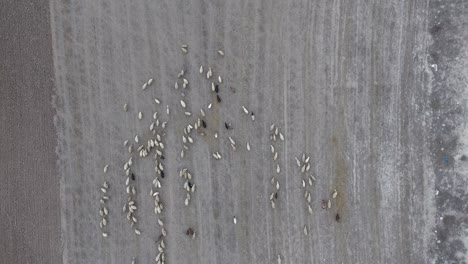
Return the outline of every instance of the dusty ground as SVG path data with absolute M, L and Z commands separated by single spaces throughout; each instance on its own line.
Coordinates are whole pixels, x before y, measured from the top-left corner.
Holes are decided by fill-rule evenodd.
M 11 45 L 9 51 L 19 46 L 27 53 L 33 45 L 44 60 L 41 74 L 34 71 L 28 76 L 42 76 L 31 80 L 19 73 L 25 65 L 14 53 L 1 56 L 6 65 L 17 63 L 16 67 L 0 68 L 1 77 L 8 76 L 0 91 L 3 123 L 21 125 L 2 127 L 2 146 L 20 142 L 1 152 L 1 163 L 8 175 L 19 175 L 7 183 L 0 202 L 2 217 L 20 216 L 25 234 L 33 233 L 30 215 L 45 212 L 33 244 L 17 234 L 14 220 L 0 227 L 15 243 L 2 242 L 7 258 L 26 263 L 55 263 L 60 254 L 64 263 L 129 263 L 134 255 L 140 263 L 152 263 L 157 251 L 156 242 L 161 233 L 149 194 L 154 173 L 152 157 L 141 160 L 134 154 L 140 236 L 135 235 L 121 210 L 126 198 L 123 164 L 130 157 L 122 143 L 138 134 L 142 143 L 149 139 L 153 112 L 158 110 L 160 119 L 168 122 L 165 139 L 165 173 L 161 195 L 165 208 L 162 216 L 167 230 L 166 263 L 275 263 L 279 253 L 285 263 L 466 263 L 466 241 L 466 166 L 463 162 L 468 137 L 464 129 L 466 60 L 465 5 L 462 0 L 445 6 L 444 1 L 415 0 L 411 1 L 192 1 L 186 4 L 180 1 L 65 1 L 51 0 L 49 29 L 31 18 L 33 24 L 27 27 L 14 18 L 2 17 L 23 27 L 19 33 L 35 25 L 53 40 L 44 44 Z M 311 172 L 318 180 L 311 189 L 313 214 L 309 215 L 301 184 L 301 175 L 293 158 L 305 152 L 312 157 Z M 195 142 L 181 159 L 183 127 L 199 116 L 201 107 L 207 112 L 205 136 L 193 134 Z M 110 183 L 108 238 L 102 238 L 99 226 L 99 187 L 105 179 Z M 197 189 L 188 208 L 184 206 L 185 192 L 177 172 L 185 166 L 192 171 Z M 207 79 L 198 73 L 201 64 L 224 78 L 219 90 L 222 103 L 217 103 Z M 285 136 L 285 142 L 274 142 L 280 156 L 273 162 L 270 151 L 269 126 L 276 123 Z M 269 182 L 272 176 L 278 177 L 281 186 L 275 210 L 270 207 L 269 197 L 274 188 Z M 182 68 L 189 83 L 188 89 L 175 90 L 174 85 Z M 33 261 L 19 255 L 25 244 L 44 259 Z M 329 198 L 333 188 L 339 192 L 330 210 L 320 209 L 321 200 Z M 52 125 L 54 111 L 50 104 L 54 77 L 56 88 L 55 106 L 56 114 L 55 131 Z M 31 203 L 24 200 L 23 192 L 45 190 Z M 27 146 L 36 146 L 29 158 L 31 166 L 19 157 L 30 150 Z M 242 113 L 243 104 L 257 116 L 254 122 Z M 179 101 L 184 98 L 193 117 L 185 116 Z M 183 234 L 189 226 L 198 234 L 193 241 Z M 49 9 L 43 6 L 37 14 L 47 21 Z M 237 141 L 237 151 L 233 152 L 229 144 L 228 135 Z M 151 77 L 154 83 L 144 91 L 140 87 Z M 218 162 L 210 154 L 218 150 L 224 157 Z M 44 233 L 49 229 L 47 243 L 37 244 Z M 26 178 L 34 172 L 40 174 L 36 181 Z M 22 104 L 24 93 L 35 99 Z M 61 216 L 62 245 L 57 231 Z M 19 198 L 23 208 L 8 202 Z M 183 54 L 180 49 L 186 43 L 190 52 Z M 232 123 L 233 130 L 225 130 L 224 122 Z M 123 103 L 129 103 L 129 112 L 123 112 Z M 103 173 L 104 164 L 110 164 L 108 174 Z M 276 163 L 281 166 L 281 173 L 276 175 Z M 154 97 L 161 99 L 161 106 L 154 103 Z M 244 149 L 248 140 L 253 151 Z M 139 111 L 143 112 L 143 120 L 136 118 Z M 167 104 L 171 110 L 169 117 L 165 113 Z M 224 49 L 224 58 L 215 52 Z M 37 83 L 45 89 L 33 90 Z M 2 36 L 2 43 L 12 41 Z M 19 85 L 23 78 L 30 82 Z M 34 55 L 26 53 L 24 60 Z
M 162 198 L 167 206 L 163 216 L 168 229 L 167 258 L 171 263 L 272 263 L 280 253 L 287 263 L 425 263 L 430 242 L 434 191 L 427 140 L 429 80 L 425 49 L 427 42 L 427 1 L 386 1 L 378 4 L 300 1 L 296 2 L 236 1 L 195 1 L 190 4 L 175 1 L 155 1 L 138 4 L 132 1 L 93 1 L 68 3 L 55 0 L 52 6 L 58 101 L 62 213 L 66 263 L 126 263 L 135 255 L 144 264 L 156 256 L 155 241 L 160 234 L 149 193 L 154 172 L 150 160 L 136 162 L 137 183 L 141 236 L 134 235 L 120 210 L 126 198 L 122 165 L 128 157 L 122 142 L 137 134 L 148 140 L 152 111 L 159 111 L 162 119 L 169 119 L 165 164 L 167 176 L 163 181 Z M 179 102 L 182 93 L 173 88 L 179 71 L 184 68 L 190 84 L 184 96 L 190 110 L 196 113 L 215 99 L 209 90 L 209 83 L 198 71 L 200 65 L 209 66 L 224 79 L 221 89 L 222 104 L 216 104 L 207 116 L 207 137 L 195 136 L 195 143 L 184 159 L 180 159 L 182 127 L 192 118 L 185 117 Z M 287 139 L 279 147 L 280 180 L 281 188 L 276 211 L 270 208 L 268 198 L 273 187 L 268 183 L 276 168 L 269 152 L 268 127 L 273 123 L 279 124 Z M 313 188 L 313 216 L 308 215 L 301 187 L 301 178 L 293 157 L 304 152 L 310 154 L 317 183 Z M 109 239 L 101 238 L 98 226 L 99 186 L 105 179 L 111 184 Z M 176 175 L 183 166 L 192 170 L 198 189 L 189 208 L 184 207 L 183 181 Z M 254 150 L 249 153 L 241 146 L 235 153 L 230 150 L 227 135 L 233 136 L 243 146 L 248 139 Z M 320 200 L 327 198 L 335 187 L 340 194 L 329 211 L 320 209 Z M 245 105 L 257 114 L 255 123 L 242 114 L 240 106 Z M 191 226 L 199 235 L 193 242 L 182 233 Z M 139 87 L 150 78 L 155 78 L 153 85 L 143 92 Z M 210 153 L 219 149 L 225 158 L 215 162 Z M 224 121 L 232 123 L 234 129 L 228 132 L 223 127 Z M 189 45 L 189 53 L 185 56 L 180 49 L 181 44 Z M 101 170 L 106 162 L 112 165 L 106 176 Z M 171 117 L 164 115 L 165 105 L 171 106 Z M 153 96 L 162 100 L 162 106 L 154 105 Z M 219 49 L 226 51 L 224 59 L 215 53 Z M 129 113 L 123 112 L 122 105 L 129 102 Z M 142 122 L 137 119 L 138 111 L 145 113 Z M 217 140 L 211 135 L 218 129 L 221 137 Z M 310 235 L 303 235 L 303 226 L 308 226 Z M 336 212 L 341 215 L 341 223 L 334 221 Z M 240 222 L 236 226 L 231 221 L 235 214 Z
M 60 263 L 61 257 L 60 223 L 60 206 L 56 148 L 57 138 L 53 120 L 55 113 L 52 103 L 54 83 L 54 73 L 50 27 L 49 5 L 47 1 L 0 1 L 0 123 L 0 178 L 0 263 Z

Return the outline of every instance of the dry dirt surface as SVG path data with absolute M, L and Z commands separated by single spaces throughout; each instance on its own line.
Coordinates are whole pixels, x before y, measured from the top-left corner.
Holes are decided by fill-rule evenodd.
M 63 236 L 65 242 L 64 263 L 129 263 L 133 255 L 142 263 L 152 262 L 158 253 L 157 242 L 161 231 L 156 218 L 164 220 L 167 231 L 165 257 L 168 263 L 273 263 L 279 254 L 286 263 L 422 263 L 426 260 L 431 231 L 434 189 L 427 140 L 429 82 L 426 53 L 427 31 L 427 1 L 389 1 L 356 4 L 345 1 L 176 1 L 118 2 L 100 1 L 68 2 L 53 1 L 52 9 L 54 57 L 57 83 Z M 154 200 L 149 195 L 154 175 L 153 153 L 144 159 L 138 157 L 134 138 L 137 134 L 143 144 L 154 137 L 149 129 L 156 110 L 161 123 L 167 120 L 163 166 L 165 173 L 159 193 L 165 207 L 161 215 L 154 215 Z M 136 236 L 121 209 L 127 198 L 124 165 L 130 156 L 123 144 L 126 139 L 134 146 L 132 171 L 136 176 L 137 227 L 143 234 Z M 309 214 L 302 186 L 302 176 L 294 158 L 303 153 L 311 156 L 311 168 L 307 174 L 316 177 L 316 183 L 310 188 L 313 213 Z M 181 159 L 183 128 L 200 117 L 200 107 L 206 111 L 204 136 L 193 131 L 194 141 Z M 105 179 L 109 185 L 107 238 L 102 238 L 99 226 L 100 186 Z M 178 176 L 181 168 L 189 168 L 197 187 L 189 206 L 185 206 L 184 180 Z M 219 93 L 222 102 L 218 103 L 204 74 L 199 73 L 200 65 L 223 78 Z M 274 142 L 279 158 L 274 162 L 270 149 L 269 127 L 274 123 L 280 128 L 286 140 Z M 276 187 L 269 182 L 274 175 L 280 186 L 275 210 L 270 207 L 269 195 Z M 330 198 L 333 188 L 339 193 L 328 210 L 321 209 L 321 200 Z M 183 69 L 189 83 L 186 89 L 181 88 L 182 80 L 176 75 Z M 252 121 L 241 109 L 242 104 L 255 113 L 256 120 Z M 190 226 L 198 234 L 193 241 L 184 234 Z M 145 91 L 140 87 L 151 78 L 155 80 Z M 233 152 L 228 136 L 236 140 L 237 150 Z M 222 160 L 214 160 L 212 152 L 221 152 Z M 186 110 L 179 104 L 181 98 L 188 104 Z M 104 164 L 110 164 L 108 174 L 103 173 Z M 188 53 L 183 53 L 180 47 L 188 44 Z M 225 130 L 225 122 L 232 124 L 232 130 Z M 248 140 L 252 149 L 249 153 L 245 147 Z M 276 174 L 276 164 L 280 164 L 281 172 Z M 187 117 L 183 111 L 191 111 L 193 116 Z M 156 104 L 152 98 L 158 98 L 162 104 Z M 226 56 L 216 53 L 221 48 Z M 172 112 L 166 115 L 167 104 Z M 128 113 L 122 109 L 128 103 Z M 173 88 L 177 80 L 180 88 Z M 141 110 L 143 119 L 137 117 Z
M 54 92 L 54 73 L 48 1 L 14 1 L 6 0 L 0 2 L 0 169 L 0 263 L 61 263 L 60 210 L 59 187 L 56 152 L 57 136 L 53 120 L 55 113 L 52 103 L 52 96 Z

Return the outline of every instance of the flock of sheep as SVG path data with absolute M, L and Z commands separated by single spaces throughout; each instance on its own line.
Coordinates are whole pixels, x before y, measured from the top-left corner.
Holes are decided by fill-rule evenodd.
M 170 108 L 167 104 L 164 112 L 155 112 L 149 115 L 153 120 L 149 127 L 149 133 L 144 135 L 135 135 L 132 141 L 125 140 L 124 145 L 130 158 L 123 164 L 123 171 L 126 177 L 125 184 L 127 199 L 122 209 L 122 213 L 135 233 L 139 236 L 142 232 L 138 227 L 138 206 L 136 200 L 138 194 L 135 183 L 136 179 L 135 173 L 132 171 L 133 159 L 153 157 L 155 175 L 151 187 L 150 196 L 154 203 L 154 213 L 158 216 L 157 221 L 160 228 L 160 234 L 157 244 L 158 251 L 155 258 L 157 264 L 166 264 L 165 251 L 166 247 L 164 239 L 167 235 L 163 220 L 164 204 L 160 197 L 163 187 L 162 180 L 165 176 L 164 159 L 166 129 L 170 118 Z M 220 87 L 223 82 L 222 77 L 213 78 L 213 69 L 208 66 L 206 71 L 201 65 L 198 72 L 209 81 L 207 85 L 213 94 L 213 101 L 208 104 L 207 109 L 200 108 L 199 113 L 188 111 L 188 104 L 183 98 L 185 89 L 188 89 L 189 83 L 185 76 L 184 70 L 179 71 L 177 80 L 174 85 L 174 89 L 181 92 L 180 107 L 172 111 L 183 111 L 184 115 L 191 119 L 183 129 L 183 135 L 181 139 L 181 145 L 180 158 L 184 158 L 197 138 L 207 136 L 206 130 L 210 112 L 213 104 L 221 104 Z M 272 191 L 269 197 L 270 204 L 272 209 L 276 209 L 276 202 L 279 198 L 281 167 L 279 161 L 279 151 L 284 143 L 285 138 L 278 125 L 272 124 L 270 128 L 270 149 L 276 174 L 271 178 Z M 310 173 L 311 161 L 308 155 L 302 153 L 302 157 L 294 157 L 302 177 L 302 186 L 304 190 L 304 199 L 309 213 L 313 214 L 311 194 L 316 178 Z M 109 199 L 107 192 L 110 184 L 105 180 L 100 189 L 102 193 L 99 212 L 101 218 L 99 225 L 103 238 L 109 238 L 108 225 L 108 216 L 109 212 L 106 204 Z M 196 186 L 193 174 L 188 168 L 184 168 L 179 171 L 179 175 L 184 181 L 183 188 L 186 192 L 184 199 L 185 206 L 189 206 L 191 201 L 196 193 Z M 235 153 L 240 147 L 250 151 L 252 147 L 249 141 L 242 143 L 236 141 L 233 134 L 225 139 Z M 239 110 L 249 118 L 251 122 L 255 122 L 255 114 L 242 104 Z M 331 207 L 333 199 L 339 194 L 334 190 L 330 198 L 322 201 L 322 208 L 326 209 Z M 181 232 L 194 239 L 196 235 L 191 227 Z M 216 160 L 222 160 L 222 154 L 219 149 L 210 154 Z M 154 79 L 150 79 L 140 87 L 144 91 L 152 85 Z M 233 130 L 232 124 L 224 122 L 222 129 Z M 214 140 L 222 140 L 215 129 L 212 134 Z M 188 45 L 182 45 L 181 49 L 184 54 L 188 52 Z M 146 114 L 138 111 L 138 119 L 142 120 Z M 155 104 L 160 107 L 161 101 L 157 98 L 153 98 Z M 123 107 L 125 112 L 129 112 L 129 107 L 126 102 Z M 217 55 L 224 57 L 224 51 L 218 50 Z M 104 174 L 108 172 L 109 165 L 105 165 Z M 308 235 L 307 226 L 304 226 L 304 234 Z M 278 254 L 277 262 L 281 264 L 281 256 Z M 233 223 L 237 224 L 237 218 L 233 215 Z M 269 148 L 264 146 L 254 146 L 258 148 Z M 340 215 L 336 215 L 337 221 Z

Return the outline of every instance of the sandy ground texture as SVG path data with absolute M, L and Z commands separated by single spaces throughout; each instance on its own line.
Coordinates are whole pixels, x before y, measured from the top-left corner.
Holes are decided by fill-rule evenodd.
M 59 183 L 58 178 L 56 149 L 57 139 L 53 120 L 55 113 L 52 103 L 52 96 L 54 92 L 54 73 L 50 24 L 50 15 L 48 1 L 14 1 L 4 0 L 0 4 L 0 156 L 0 263 L 61 263 L 60 214 Z
M 161 230 L 156 219 L 162 218 L 167 233 L 164 252 L 167 263 L 275 263 L 279 254 L 285 263 L 427 263 L 429 246 L 435 242 L 432 231 L 434 219 L 434 184 L 428 140 L 431 115 L 428 102 L 431 94 L 426 48 L 429 44 L 427 1 L 389 1 L 352 3 L 348 1 L 235 1 L 151 1 L 140 3 L 133 1 L 52 1 L 53 44 L 58 98 L 57 104 L 60 163 L 64 263 L 129 263 L 134 255 L 140 263 L 150 263 L 157 256 Z M 165 178 L 159 191 L 165 208 L 160 216 L 154 214 L 154 202 L 149 193 L 155 176 L 153 154 L 144 159 L 139 158 L 135 148 L 156 137 L 149 130 L 155 110 L 161 122 L 168 121 L 166 129 L 156 128 L 157 133 L 163 134 Z M 134 147 L 132 171 L 135 175 L 137 214 L 137 227 L 143 234 L 136 235 L 121 209 L 127 199 L 124 165 L 130 156 L 123 144 L 127 139 Z M 302 186 L 302 176 L 294 158 L 304 153 L 311 156 L 311 169 L 306 175 L 313 175 L 317 180 L 313 186 L 308 186 L 313 213 L 309 214 Z M 200 117 L 200 107 L 205 110 L 207 127 L 191 133 L 194 141 L 181 159 L 183 128 Z M 102 238 L 99 226 L 100 186 L 105 179 L 109 184 L 107 238 Z M 190 170 L 197 188 L 188 207 L 184 206 L 184 180 L 177 175 L 182 167 Z M 210 89 L 211 81 L 198 71 L 201 65 L 212 68 L 214 79 L 220 75 L 224 81 L 219 86 L 220 104 Z M 269 126 L 274 123 L 280 128 L 286 140 L 273 142 L 279 157 L 275 162 L 270 150 Z M 273 176 L 279 181 L 280 187 L 274 210 L 270 205 L 269 196 L 276 187 L 269 182 Z M 329 199 L 334 188 L 338 194 L 327 211 L 321 208 L 321 199 Z M 189 84 L 185 90 L 177 74 L 183 69 Z M 242 104 L 255 113 L 255 122 L 242 112 Z M 198 235 L 192 240 L 184 234 L 190 226 Z M 144 90 L 140 87 L 151 77 L 155 81 Z M 228 136 L 236 141 L 237 151 L 232 151 Z M 211 154 L 218 150 L 223 158 L 216 161 Z M 188 54 L 180 51 L 183 44 L 188 45 Z M 182 98 L 188 104 L 185 110 L 179 103 Z M 232 130 L 225 130 L 224 122 L 232 124 Z M 102 171 L 105 164 L 110 164 L 107 175 Z M 134 142 L 135 135 L 139 135 L 140 145 Z M 184 111 L 191 111 L 193 116 L 185 116 Z M 245 150 L 249 140 L 252 151 Z M 156 104 L 152 98 L 158 98 L 162 104 Z M 216 53 L 221 48 L 226 56 Z M 128 103 L 128 113 L 122 109 Z M 143 119 L 136 117 L 141 110 Z M 282 171 L 276 173 L 277 163 Z
M 137 263 L 154 263 L 162 237 L 166 263 L 277 263 L 278 254 L 284 263 L 466 263 L 468 224 L 466 204 L 468 133 L 466 129 L 467 37 L 466 25 L 468 6 L 464 1 L 399 0 L 379 1 L 202 1 L 67 1 L 51 0 L 50 6 L 34 4 L 23 10 L 10 2 L 1 19 L 13 26 L 0 25 L 0 39 L 10 44 L 1 60 L 0 76 L 4 78 L 0 92 L 2 125 L 1 165 L 6 177 L 0 195 L 1 231 L 7 238 L 1 242 L 0 254 L 15 263 L 58 263 L 61 255 L 63 263 L 130 263 L 133 256 Z M 140 159 L 137 148 L 158 137 L 150 131 L 152 122 L 164 145 L 152 149 L 149 156 Z M 188 206 L 183 205 L 187 192 L 178 171 L 189 168 L 195 188 Z M 190 133 L 193 143 L 183 143 L 184 127 L 195 122 L 201 117 L 207 126 Z M 121 209 L 130 197 L 138 207 L 134 216 L 138 222 L 132 226 Z M 164 207 L 161 214 L 154 214 L 153 179 L 157 176 L 162 186 L 157 190 Z M 135 187 L 135 196 L 127 193 L 124 165 L 132 157 L 130 186 Z M 163 151 L 164 178 L 155 172 L 155 150 Z M 310 169 L 303 174 L 295 162 L 305 152 L 310 158 Z M 270 140 L 270 127 L 274 123 L 284 136 L 284 140 Z M 107 224 L 101 230 L 99 210 L 104 206 L 108 209 Z M 12 11 L 27 13 L 36 11 L 24 22 Z M 322 200 L 331 199 L 331 208 L 322 210 Z M 167 234 L 163 239 L 158 219 L 162 220 Z M 109 185 L 106 195 L 99 189 L 105 180 Z M 194 240 L 185 234 L 191 227 L 196 233 Z M 211 92 L 211 81 L 218 85 L 219 93 Z M 275 192 L 275 208 L 271 208 L 270 195 Z M 214 76 L 208 81 L 205 74 L 210 67 Z M 130 154 L 124 144 L 127 139 L 134 151 Z M 212 156 L 215 151 L 223 155 L 219 161 Z M 308 176 L 314 176 L 316 181 L 309 186 Z M 104 204 L 99 202 L 103 195 L 110 196 Z M 54 84 L 55 88 L 54 110 L 51 103 Z M 232 149 L 229 136 L 235 141 L 236 151 Z M 142 86 L 150 79 L 154 81 L 143 90 Z M 250 110 L 247 116 L 242 109 L 243 105 Z M 310 192 L 310 203 L 303 195 Z M 183 77 L 189 82 L 183 89 Z M 180 49 L 187 44 L 187 54 Z M 102 170 L 109 163 L 107 174 Z

